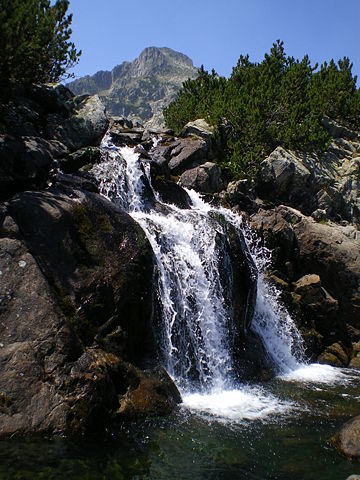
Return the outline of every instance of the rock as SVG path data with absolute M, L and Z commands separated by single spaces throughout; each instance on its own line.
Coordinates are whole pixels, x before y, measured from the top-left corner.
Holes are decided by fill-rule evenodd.
M 57 114 L 49 114 L 47 117 L 47 135 L 60 141 L 72 150 L 77 150 L 86 146 L 95 146 L 99 144 L 109 125 L 109 121 L 106 115 L 104 106 L 97 95 L 92 96 L 86 96 L 77 100 L 76 96 L 74 100 L 75 105 L 70 117 L 64 120 Z
M 349 362 L 349 356 L 344 347 L 341 343 L 338 342 L 333 344 L 326 348 L 324 352 L 318 357 L 318 362 L 322 364 L 327 364 L 339 367 L 346 367 Z
M 184 189 L 173 181 L 168 178 L 166 174 L 164 176 L 164 172 L 167 173 L 167 162 L 162 163 L 158 163 L 159 159 L 156 163 L 154 162 L 151 163 L 151 182 L 153 187 L 159 194 L 163 202 L 171 204 L 174 204 L 180 208 L 189 208 L 191 203 L 190 197 Z
M 325 344 L 330 345 L 338 340 L 349 342 L 349 331 L 359 331 L 360 305 L 360 266 L 358 261 L 360 250 L 360 239 L 357 231 L 352 227 L 348 226 L 344 227 L 330 222 L 326 224 L 318 223 L 311 218 L 290 207 L 281 206 L 271 210 L 260 210 L 251 217 L 251 224 L 260 234 L 264 239 L 266 245 L 272 249 L 272 267 L 285 275 L 289 275 L 289 263 L 296 279 L 306 276 L 298 285 L 293 293 L 300 296 L 296 301 L 298 309 L 294 311 L 299 324 L 308 329 L 316 328 L 324 337 Z M 313 274 L 317 275 L 321 279 L 321 283 Z M 307 293 L 305 287 L 309 281 Z
M 135 367 L 125 367 L 119 356 L 135 361 L 152 355 L 151 331 L 153 266 L 151 249 L 142 231 L 130 217 L 96 194 L 81 189 L 82 183 L 73 179 L 70 187 L 65 178 L 46 192 L 24 192 L 13 199 L 0 212 L 0 341 L 0 436 L 19 435 L 30 433 L 71 434 L 102 430 L 111 416 L 119 407 L 118 396 L 124 395 L 132 383 L 129 371 Z M 167 374 L 162 373 L 152 385 L 144 380 L 143 390 L 152 414 L 168 412 L 177 402 L 173 387 L 164 380 Z
M 61 170 L 65 173 L 72 173 L 80 169 L 86 165 L 90 166 L 96 163 L 100 160 L 100 147 L 84 147 L 70 154 L 67 157 L 59 159 L 58 164 Z
M 308 274 L 300 278 L 294 285 L 294 290 L 295 294 L 299 295 L 298 303 L 301 307 L 303 315 L 308 324 L 311 324 L 311 320 L 313 320 L 317 330 L 319 332 L 323 335 L 336 328 L 337 315 L 338 311 L 338 302 L 322 287 L 319 275 L 313 274 Z
M 346 127 L 337 123 L 337 122 L 333 120 L 328 117 L 324 116 L 323 120 L 322 118 L 322 123 L 324 126 L 329 132 L 332 137 L 337 138 L 347 138 L 351 140 L 356 140 L 360 137 L 359 136 L 358 132 L 353 131 Z
M 62 156 L 67 153 L 67 149 L 64 145 L 57 141 L 49 141 L 39 137 L 13 137 L 6 135 L 0 137 L 0 194 L 3 199 L 21 190 L 34 188 L 45 185 L 53 160 Z
M 179 181 L 180 185 L 186 188 L 191 189 L 203 193 L 215 193 L 221 189 L 221 182 L 220 178 L 221 172 L 219 167 L 215 163 L 207 162 L 202 165 L 186 171 L 181 175 Z
M 254 190 L 254 186 L 252 182 L 246 179 L 240 179 L 242 180 L 234 181 L 229 183 L 226 190 L 225 199 L 226 203 L 232 207 L 236 206 L 242 210 L 249 212 L 251 214 L 258 210 L 257 199 Z
M 353 418 L 344 424 L 338 432 L 330 439 L 330 443 L 335 446 L 340 454 L 350 459 L 354 460 L 358 460 L 360 457 L 360 417 L 358 416 Z
M 136 371 L 136 381 L 119 400 L 119 407 L 115 414 L 118 419 L 130 419 L 148 416 L 155 416 L 169 414 L 177 405 L 182 402 L 181 396 L 176 386 L 163 367 L 157 367 L 155 370 L 142 372 Z
M 48 192 L 24 192 L 9 203 L 9 211 L 19 227 L 30 250 L 57 297 L 60 306 L 84 344 L 90 346 L 97 335 L 97 342 L 109 351 L 124 358 L 135 361 L 146 355 L 146 347 L 151 339 L 149 326 L 152 316 L 152 286 L 153 265 L 152 250 L 141 228 L 125 213 L 106 200 L 96 194 L 71 186 L 57 184 Z
M 303 214 L 312 215 L 316 220 L 321 221 L 325 219 L 340 221 L 344 220 L 356 226 L 360 225 L 360 199 L 359 192 L 360 158 L 360 144 L 350 132 L 348 133 L 352 139 L 334 138 L 328 151 L 320 155 L 313 153 L 294 153 L 278 147 L 261 163 L 258 178 L 258 193 L 263 200 L 272 202 L 278 205 L 282 203 L 299 209 Z
M 258 185 L 260 196 L 266 196 L 266 198 L 274 199 L 278 202 L 288 199 L 291 204 L 303 201 L 303 196 L 307 194 L 307 186 L 310 176 L 310 172 L 298 157 L 281 147 L 277 147 L 260 165 Z
M 172 150 L 171 154 L 171 158 L 168 164 L 170 170 L 172 175 L 180 175 L 186 170 L 194 167 L 206 162 L 207 149 L 205 140 L 194 138 L 186 138 L 181 140 L 181 142 L 176 148 Z
M 204 119 L 197 119 L 187 123 L 182 130 L 179 135 L 181 137 L 185 137 L 189 136 L 194 135 L 201 138 L 205 140 L 210 147 L 211 145 L 214 132 L 214 128 L 207 123 Z

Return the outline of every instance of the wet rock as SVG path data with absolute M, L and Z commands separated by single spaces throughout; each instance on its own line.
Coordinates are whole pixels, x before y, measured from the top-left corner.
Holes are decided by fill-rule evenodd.
M 351 337 L 357 338 L 360 298 L 360 274 L 359 265 L 360 241 L 358 233 L 353 227 L 337 225 L 331 222 L 320 223 L 296 210 L 289 207 L 282 206 L 269 210 L 260 210 L 251 217 L 251 224 L 260 234 L 266 243 L 272 250 L 272 268 L 282 273 L 286 282 L 290 275 L 300 282 L 298 286 L 294 282 L 292 295 L 293 301 L 290 305 L 299 325 L 311 330 L 315 328 L 323 337 L 326 346 L 334 343 L 338 340 L 348 343 Z
M 9 203 L 9 210 L 19 227 L 29 248 L 58 299 L 59 304 L 83 342 L 90 346 L 102 327 L 101 334 L 96 341 L 115 354 L 134 360 L 146 355 L 146 347 L 150 340 L 149 336 L 152 311 L 152 289 L 153 261 L 151 248 L 141 228 L 125 213 L 106 200 L 95 194 L 75 186 L 73 176 L 71 185 L 57 185 L 47 192 L 24 192 Z
M 59 168 L 65 173 L 72 173 L 80 169 L 86 165 L 90 166 L 89 167 L 100 160 L 100 148 L 98 147 L 89 146 L 78 150 L 70 154 L 66 158 L 61 158 L 58 162 Z
M 308 317 L 308 323 L 311 324 L 311 318 L 314 320 L 316 328 L 321 334 L 325 334 L 330 330 L 335 328 L 337 318 L 338 306 L 338 302 L 322 287 L 319 275 L 309 274 L 300 278 L 294 285 L 294 293 L 299 295 L 298 303 L 302 310 L 304 316 Z
M 163 367 L 157 367 L 155 370 L 142 372 L 136 371 L 133 375 L 133 383 L 124 395 L 119 398 L 119 407 L 115 414 L 118 419 L 129 419 L 147 416 L 152 416 L 165 415 L 171 412 L 178 404 L 182 402 L 181 396 L 176 386 Z
M 159 194 L 163 202 L 170 204 L 174 204 L 180 208 L 189 208 L 191 201 L 189 196 L 185 190 L 181 186 L 177 184 L 168 177 L 167 172 L 167 162 L 162 163 L 154 162 L 151 165 L 151 182 L 153 187 Z
M 347 352 L 345 346 L 338 342 L 333 344 L 326 348 L 324 352 L 318 357 L 318 362 L 322 364 L 327 364 L 339 367 L 346 367 L 349 362 L 349 356 Z
M 138 362 L 144 355 L 151 356 L 152 343 L 150 323 L 152 312 L 152 252 L 142 231 L 133 220 L 110 203 L 95 194 L 83 190 L 81 181 L 72 178 L 70 184 L 64 180 L 47 192 L 28 192 L 19 194 L 0 213 L 0 340 L 0 435 L 5 436 L 32 433 L 52 433 L 71 434 L 102 430 L 113 412 L 119 407 L 118 395 L 124 395 L 132 380 L 123 373 L 123 362 L 118 355 Z M 166 405 L 166 391 L 162 397 Z
M 340 454 L 350 459 L 355 460 L 360 459 L 360 416 L 353 418 L 344 424 L 340 430 L 330 439 L 330 443 L 335 446 Z
M 185 171 L 180 177 L 179 181 L 180 185 L 186 188 L 191 189 L 203 193 L 215 193 L 221 189 L 221 182 L 220 178 L 221 172 L 219 167 L 215 163 L 207 162 L 202 165 Z

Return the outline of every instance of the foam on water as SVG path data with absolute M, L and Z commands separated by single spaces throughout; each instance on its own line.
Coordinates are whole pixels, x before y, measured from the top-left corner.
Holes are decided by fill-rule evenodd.
M 307 383 L 336 384 L 346 383 L 359 377 L 359 374 L 354 371 L 347 369 L 342 369 L 337 367 L 333 367 L 329 365 L 315 364 L 303 365 L 279 377 L 283 380 L 288 381 Z
M 205 394 L 196 393 L 183 396 L 183 403 L 186 408 L 195 413 L 205 413 L 219 420 L 223 419 L 228 421 L 239 422 L 246 420 L 252 420 L 265 419 L 270 416 L 284 415 L 296 406 L 290 402 L 283 401 L 259 388 L 246 386 L 245 385 L 239 390 L 233 390 L 221 391 Z

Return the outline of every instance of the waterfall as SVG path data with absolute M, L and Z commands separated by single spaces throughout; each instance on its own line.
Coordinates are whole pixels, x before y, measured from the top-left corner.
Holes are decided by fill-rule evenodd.
M 209 391 L 210 389 L 219 391 L 233 387 L 234 367 L 231 351 L 229 327 L 233 310 L 225 282 L 230 289 L 233 273 L 228 251 L 222 247 L 221 239 L 227 238 L 226 223 L 230 225 L 243 235 L 259 272 L 256 308 L 251 328 L 262 337 L 270 358 L 280 373 L 284 373 L 296 367 L 301 356 L 301 339 L 291 319 L 284 309 L 279 306 L 276 290 L 265 282 L 264 271 L 269 255 L 253 240 L 250 230 L 244 226 L 240 217 L 223 208 L 214 208 L 205 202 L 193 191 L 188 192 L 192 205 L 186 209 L 163 203 L 151 184 L 149 162 L 140 162 L 138 154 L 128 147 L 116 147 L 108 133 L 101 144 L 103 162 L 94 166 L 92 172 L 99 180 L 102 194 L 128 212 L 142 227 L 152 247 L 156 261 L 158 295 L 160 299 L 162 329 L 160 335 L 161 356 L 166 368 L 183 391 L 189 390 L 189 385 L 196 385 L 197 390 Z

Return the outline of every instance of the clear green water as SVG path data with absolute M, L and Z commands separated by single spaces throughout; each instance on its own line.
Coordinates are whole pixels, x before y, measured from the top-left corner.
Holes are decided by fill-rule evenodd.
M 285 414 L 269 416 L 261 420 L 236 422 L 204 414 L 194 413 L 183 407 L 168 417 L 127 424 L 103 438 L 72 441 L 66 438 L 9 440 L 0 442 L 0 480 L 45 479 L 83 480 L 160 479 L 202 479 L 321 480 L 344 480 L 351 474 L 360 473 L 360 465 L 341 457 L 326 441 L 349 418 L 360 413 L 360 377 L 355 377 L 345 383 L 333 385 L 295 383 L 276 379 L 261 386 L 265 395 L 270 394 L 280 399 L 292 402 L 293 408 Z

